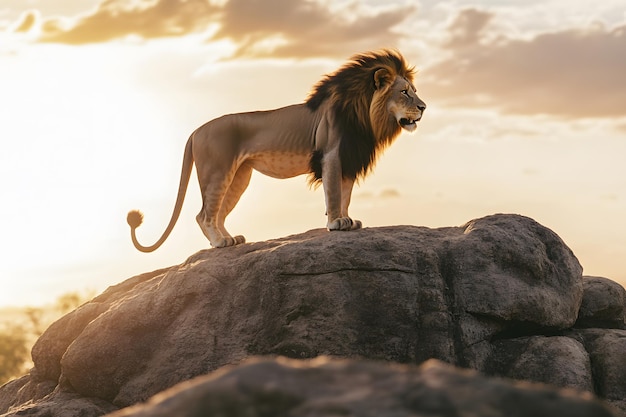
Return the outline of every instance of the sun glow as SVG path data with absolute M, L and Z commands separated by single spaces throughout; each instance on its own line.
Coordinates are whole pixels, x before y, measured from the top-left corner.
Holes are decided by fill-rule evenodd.
M 0 112 L 0 122 L 3 140 L 0 144 L 0 173 L 3 191 L 9 195 L 20 195 L 17 204 L 2 205 L 3 233 L 12 237 L 11 245 L 16 255 L 3 262 L 1 276 L 13 278 L 4 285 L 23 285 L 20 277 L 36 255 L 38 265 L 58 266 L 84 263 L 94 249 L 108 240 L 100 231 L 118 227 L 110 216 L 119 208 L 117 199 L 125 194 L 124 187 L 118 187 L 125 179 L 124 171 L 118 169 L 130 163 L 130 155 L 141 154 L 140 143 L 132 140 L 133 136 L 149 136 L 156 133 L 144 128 L 140 132 L 136 121 L 145 120 L 144 127 L 159 112 L 150 99 L 138 93 L 131 85 L 132 79 L 124 80 L 119 62 L 113 61 L 110 47 L 87 48 L 80 54 L 58 45 L 45 45 L 21 49 L 14 55 L 0 55 L 0 88 L 6 111 Z M 3 294 L 11 295 L 17 293 L 9 288 Z M 45 279 L 45 271 L 41 271 L 41 279 Z
M 270 109 L 301 102 L 321 76 L 336 69 L 351 54 L 384 46 L 397 47 L 421 70 L 415 83 L 428 108 L 414 135 L 402 134 L 381 158 L 374 173 L 355 189 L 350 212 L 367 227 L 407 223 L 432 227 L 457 225 L 498 211 L 526 214 L 556 231 L 576 253 L 587 272 L 625 282 L 626 231 L 623 220 L 626 204 L 625 94 L 623 75 L 624 14 L 621 0 L 604 1 L 591 11 L 583 0 L 543 2 L 495 7 L 486 1 L 478 1 L 480 12 L 452 3 L 395 1 L 359 0 L 355 2 L 302 1 L 242 2 L 219 0 L 199 2 L 64 0 L 54 2 L 5 0 L 0 8 L 0 182 L 3 198 L 0 208 L 0 238 L 4 252 L 0 273 L 3 284 L 0 304 L 45 303 L 67 291 L 103 288 L 135 274 L 177 263 L 208 244 L 194 221 L 201 205 L 194 175 L 178 224 L 162 249 L 154 254 L 137 253 L 130 242 L 125 217 L 129 209 L 141 209 L 146 216 L 138 238 L 147 242 L 159 237 L 168 221 L 175 201 L 184 145 L 191 132 L 207 121 L 227 113 Z M 248 189 L 227 221 L 227 228 L 253 242 L 325 226 L 322 190 L 309 191 L 304 177 L 281 181 L 255 174 Z M 604 22 L 588 30 L 593 19 Z M 112 19 L 104 5 L 117 13 Z M 243 11 L 250 18 L 242 26 Z

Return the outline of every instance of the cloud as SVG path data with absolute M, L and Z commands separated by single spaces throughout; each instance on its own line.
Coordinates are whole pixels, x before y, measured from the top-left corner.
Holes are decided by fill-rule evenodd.
M 40 41 L 73 44 L 83 44 L 104 42 L 132 35 L 139 36 L 146 39 L 170 36 L 181 36 L 204 29 L 218 17 L 220 8 L 205 0 L 159 0 L 153 1 L 141 0 L 137 1 L 123 0 L 103 0 L 93 12 L 80 16 L 69 26 L 63 19 L 44 19 Z
M 484 35 L 487 24 L 494 18 L 494 14 L 467 8 L 460 12 L 448 29 L 450 38 L 443 45 L 450 57 L 427 69 L 430 94 L 444 99 L 447 103 L 465 107 L 478 106 L 498 107 L 507 112 L 521 114 L 548 114 L 571 118 L 588 117 L 617 117 L 625 115 L 626 103 L 626 84 L 623 79 L 626 71 L 626 25 L 608 29 L 600 24 L 584 29 L 572 29 L 540 34 L 528 40 L 500 36 L 487 40 Z
M 21 15 L 13 30 L 14 32 L 19 33 L 25 33 L 30 31 L 35 25 L 38 19 L 38 13 L 35 11 L 27 11 Z
M 327 3 L 303 0 L 230 0 L 225 6 L 220 29 L 212 39 L 216 40 L 227 38 L 233 40 L 239 45 L 235 55 L 252 57 L 265 56 L 282 57 L 343 56 L 356 52 L 386 46 L 395 46 L 402 36 L 392 30 L 416 11 L 415 6 L 391 6 L 383 8 L 369 9 L 352 2 L 337 10 L 331 10 Z
M 487 12 L 474 9 L 466 9 L 457 15 L 455 19 L 448 29 L 450 37 L 445 44 L 446 48 L 456 49 L 478 44 L 482 37 L 486 28 L 487 24 L 491 21 L 494 16 Z
M 403 196 L 396 188 L 385 188 L 376 193 L 369 191 L 358 192 L 357 197 L 363 199 L 381 200 L 386 199 L 393 199 L 398 198 Z
M 397 189 L 393 188 L 386 188 L 380 192 L 380 198 L 396 198 L 401 196 L 400 192 Z
M 217 24 L 219 29 L 208 41 L 231 39 L 235 44 L 234 57 L 314 57 L 345 56 L 359 51 L 382 47 L 395 47 L 402 36 L 393 29 L 412 15 L 417 7 L 410 5 L 401 6 L 397 5 L 377 7 L 363 5 L 356 2 L 348 2 L 340 6 L 326 2 L 322 3 L 312 0 L 230 0 L 226 2 L 213 2 L 206 0 L 102 0 L 95 10 L 71 20 L 55 18 L 43 19 L 40 41 L 73 44 L 81 44 L 105 42 L 133 35 L 146 39 L 185 35 L 206 30 L 212 24 Z M 24 19 L 24 26 L 33 23 Z

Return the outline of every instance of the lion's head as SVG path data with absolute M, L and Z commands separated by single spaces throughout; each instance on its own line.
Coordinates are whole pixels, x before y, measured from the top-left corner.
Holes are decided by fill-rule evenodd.
M 413 69 L 406 68 L 405 63 L 400 70 L 392 66 L 378 69 L 374 72 L 374 83 L 375 87 L 370 105 L 370 118 L 375 134 L 379 140 L 385 141 L 392 140 L 397 136 L 401 128 L 413 133 L 417 127 L 417 123 L 422 118 L 422 114 L 426 108 L 426 104 L 418 97 L 413 82 Z
M 376 159 L 377 151 L 389 145 L 398 135 L 402 129 L 412 132 L 416 129 L 416 124 L 421 118 L 426 105 L 417 95 L 413 82 L 415 72 L 414 68 L 409 66 L 399 52 L 392 50 L 382 50 L 353 56 L 348 63 L 333 73 L 324 77 L 313 89 L 305 104 L 312 110 L 317 110 L 328 100 L 341 135 L 340 152 L 342 163 L 343 175 L 354 179 L 365 176 L 371 169 Z
M 374 75 L 376 87 L 370 108 L 370 119 L 373 121 L 380 118 L 379 123 L 392 125 L 394 121 L 402 128 L 412 133 L 416 128 L 416 123 L 421 119 L 422 114 L 426 107 L 425 103 L 417 96 L 415 87 L 409 79 L 400 75 L 395 75 L 391 74 L 385 69 L 380 69 Z M 393 121 L 384 120 L 386 112 L 387 118 L 392 117 Z

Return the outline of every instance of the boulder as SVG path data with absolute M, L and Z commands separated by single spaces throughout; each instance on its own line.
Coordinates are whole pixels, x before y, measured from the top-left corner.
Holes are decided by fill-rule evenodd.
M 259 359 L 246 361 L 240 365 L 183 383 L 154 397 L 149 403 L 127 408 L 106 417 L 281 416 L 390 416 L 399 417 L 432 416 L 442 417 L 475 416 L 503 417 L 516 416 L 549 417 L 560 415 L 571 417 L 610 417 L 615 415 L 604 405 L 588 396 L 577 396 L 538 384 L 514 384 L 505 380 L 484 378 L 475 372 L 459 370 L 436 360 L 430 360 L 419 366 L 402 366 L 366 361 L 340 360 L 321 357 L 313 360 Z
M 626 415 L 626 330 L 612 329 L 586 329 L 578 333 L 582 338 L 590 357 L 596 393 L 618 409 L 622 410 L 623 414 Z
M 621 285 L 607 278 L 600 277 L 584 276 L 583 282 L 584 293 L 577 323 L 577 327 L 612 328 L 624 328 L 626 297 L 626 291 Z
M 590 358 L 582 343 L 572 338 L 563 336 L 531 336 L 518 338 L 501 340 L 494 342 L 495 350 L 492 360 L 491 366 L 486 372 L 492 375 L 498 375 L 519 380 L 529 380 L 582 391 L 593 392 L 594 388 Z
M 592 329 L 574 329 L 583 297 L 582 268 L 573 253 L 555 233 L 527 217 L 516 215 L 496 215 L 474 220 L 462 226 L 433 229 L 411 226 L 370 228 L 344 233 L 315 230 L 285 238 L 198 252 L 180 265 L 137 276 L 113 287 L 54 323 L 38 340 L 32 351 L 35 368 L 23 382 L 24 395 L 2 402 L 6 388 L 0 388 L 0 415 L 29 401 L 32 405 L 65 393 L 103 401 L 117 408 L 131 406 L 179 383 L 257 355 L 270 355 L 304 359 L 327 355 L 337 357 L 419 364 L 431 358 L 494 375 L 535 380 L 592 392 L 609 398 L 609 391 L 598 391 L 594 372 L 604 354 L 593 344 Z M 565 355 L 552 364 L 533 356 Z M 560 376 L 552 375 L 558 364 L 571 364 Z M 28 396 L 35 387 L 40 387 L 37 396 Z
M 25 416 L 48 417 L 98 417 L 117 410 L 117 407 L 102 399 L 85 397 L 77 393 L 57 389 L 44 397 L 35 401 L 30 401 L 10 408 L 3 416 Z

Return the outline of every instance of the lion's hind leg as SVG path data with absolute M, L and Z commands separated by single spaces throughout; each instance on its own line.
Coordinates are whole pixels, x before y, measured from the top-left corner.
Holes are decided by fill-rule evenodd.
M 245 163 L 243 163 L 236 172 L 223 200 L 218 216 L 218 225 L 224 236 L 230 236 L 230 235 L 225 228 L 224 223 L 227 216 L 234 208 L 239 201 L 243 193 L 248 188 L 252 173 L 252 167 Z M 245 243 L 245 237 L 241 235 L 237 235 L 233 237 L 235 245 Z
M 235 239 L 229 235 L 224 233 L 220 227 L 218 217 L 224 197 L 232 179 L 232 174 L 216 172 L 205 175 L 200 167 L 197 166 L 198 176 L 200 185 L 203 205 L 201 210 L 196 219 L 203 233 L 210 243 L 212 247 L 218 248 L 236 245 Z
M 235 206 L 250 180 L 252 169 L 245 165 L 234 169 L 226 174 L 214 172 L 206 176 L 200 174 L 202 170 L 198 169 L 203 205 L 202 209 L 196 218 L 201 230 L 210 242 L 212 247 L 219 248 L 237 245 L 245 242 L 245 238 L 239 235 L 234 237 L 229 234 L 224 225 L 225 218 Z
M 219 248 L 228 246 L 232 246 L 236 243 L 233 238 L 229 236 L 224 236 L 217 226 L 216 221 L 207 216 L 205 208 L 207 206 L 203 204 L 203 207 L 199 214 L 196 217 L 197 222 L 206 238 L 208 239 L 212 247 Z

